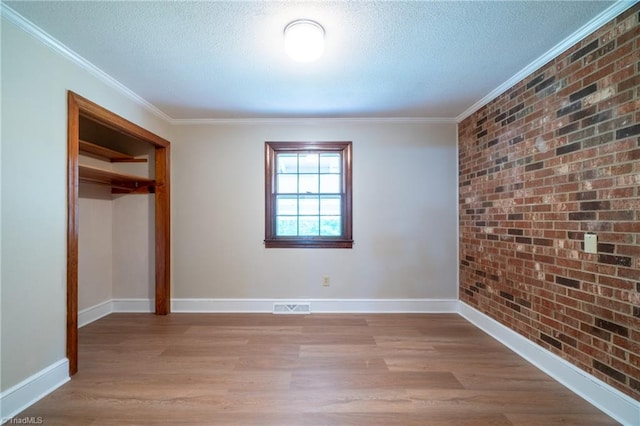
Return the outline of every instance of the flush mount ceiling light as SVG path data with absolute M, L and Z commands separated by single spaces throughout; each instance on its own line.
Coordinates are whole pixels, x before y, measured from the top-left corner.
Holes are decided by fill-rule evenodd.
M 295 61 L 302 62 L 311 62 L 316 60 L 324 53 L 324 29 L 321 25 L 314 21 L 301 19 L 293 21 L 286 26 L 284 30 L 285 44 L 285 50 L 289 57 Z

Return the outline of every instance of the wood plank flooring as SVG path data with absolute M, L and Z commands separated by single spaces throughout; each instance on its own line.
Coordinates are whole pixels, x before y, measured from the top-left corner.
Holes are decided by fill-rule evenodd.
M 164 317 L 146 314 L 112 314 L 79 330 L 79 372 L 71 381 L 18 416 L 41 416 L 45 425 L 495 425 L 612 425 L 614 421 L 456 314 L 305 315 L 237 314 L 172 314 Z

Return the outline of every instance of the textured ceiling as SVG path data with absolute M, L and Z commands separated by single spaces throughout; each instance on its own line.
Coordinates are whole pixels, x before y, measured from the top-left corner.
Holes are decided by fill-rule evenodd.
M 382 1 L 300 2 L 296 1 L 264 2 L 155 2 L 68 1 L 30 2 L 5 1 L 12 9 L 174 119 L 215 118 L 348 117 L 457 117 L 475 103 L 610 6 L 612 1 L 536 1 L 400 2 Z M 282 35 L 286 23 L 299 18 L 314 19 L 326 29 L 326 52 L 319 61 L 309 64 L 293 63 L 284 53 Z

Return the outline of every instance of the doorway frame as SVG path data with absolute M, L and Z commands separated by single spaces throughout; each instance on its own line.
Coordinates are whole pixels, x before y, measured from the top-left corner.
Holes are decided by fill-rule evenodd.
M 78 264 L 79 208 L 78 190 L 79 186 L 79 144 L 80 116 L 85 117 L 101 125 L 152 145 L 155 150 L 155 315 L 167 315 L 170 311 L 170 142 L 69 90 L 67 95 L 68 113 L 68 130 L 67 147 L 68 151 L 67 172 L 67 298 L 66 351 L 69 362 L 69 376 L 74 375 L 78 370 Z

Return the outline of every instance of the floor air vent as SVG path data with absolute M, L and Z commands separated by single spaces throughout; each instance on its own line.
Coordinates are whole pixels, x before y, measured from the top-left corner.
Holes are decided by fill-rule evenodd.
M 310 303 L 275 303 L 273 311 L 274 314 L 310 314 Z

